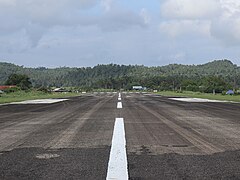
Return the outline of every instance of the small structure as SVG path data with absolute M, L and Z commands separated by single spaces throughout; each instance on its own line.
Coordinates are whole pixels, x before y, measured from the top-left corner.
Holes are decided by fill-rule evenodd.
M 226 93 L 226 95 L 234 95 L 234 91 L 232 90 L 228 90 Z
M 55 88 L 55 89 L 51 91 L 55 92 L 68 92 L 66 89 L 62 88 Z
M 0 94 L 3 94 L 5 92 L 1 90 L 0 89 Z
M 132 89 L 135 90 L 143 90 L 143 87 L 141 86 L 133 86 Z
M 18 86 L 13 85 L 7 86 L 9 85 L 3 85 L 5 86 L 0 86 L 0 90 L 4 91 L 5 90 L 10 88 L 14 88 Z

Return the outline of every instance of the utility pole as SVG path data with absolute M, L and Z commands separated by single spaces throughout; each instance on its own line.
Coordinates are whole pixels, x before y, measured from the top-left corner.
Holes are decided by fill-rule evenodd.
M 235 65 L 234 70 L 234 76 L 233 89 L 234 93 L 235 92 L 237 87 L 236 86 L 237 83 L 236 82 L 237 71 L 237 67 Z

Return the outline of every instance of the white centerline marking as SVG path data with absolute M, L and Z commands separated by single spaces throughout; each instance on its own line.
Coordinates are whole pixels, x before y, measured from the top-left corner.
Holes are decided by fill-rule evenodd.
M 121 101 L 121 98 L 118 98 L 119 101 Z
M 126 149 L 126 143 L 124 126 L 124 122 L 123 118 L 116 118 L 114 128 L 112 142 L 111 148 L 107 174 L 106 180 L 114 180 L 112 179 L 119 180 L 128 180 L 127 158 Z
M 118 102 L 117 105 L 118 110 L 120 108 L 121 110 L 122 106 L 122 102 Z
M 120 92 L 118 97 L 121 98 L 121 94 Z

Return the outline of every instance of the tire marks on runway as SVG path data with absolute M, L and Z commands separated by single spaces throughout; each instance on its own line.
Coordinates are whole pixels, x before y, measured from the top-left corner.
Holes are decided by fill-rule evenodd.
M 208 142 L 223 151 L 230 150 L 238 150 L 240 147 L 240 136 L 239 113 L 239 104 L 219 103 L 180 103 L 176 102 L 176 106 L 169 101 L 169 102 L 163 97 L 159 98 L 147 97 L 148 101 L 142 104 L 148 107 L 151 107 L 151 110 L 157 111 L 161 115 L 170 120 L 184 129 L 199 137 L 203 140 Z M 223 110 L 226 109 L 231 110 L 231 113 L 228 111 Z M 215 110 L 219 108 L 218 112 Z
M 50 142 L 54 139 L 70 125 L 75 121 L 79 118 L 79 113 L 87 113 L 89 108 L 98 102 L 102 101 L 102 98 L 97 99 L 95 98 L 79 98 L 74 101 L 68 105 L 64 103 L 55 104 L 59 108 L 53 107 L 54 111 L 49 107 L 49 111 L 44 114 L 41 112 L 34 114 L 27 112 L 28 116 L 27 117 L 20 117 L 9 123 L 7 127 L 0 129 L 0 150 L 8 151 L 13 149 L 17 147 L 45 147 Z M 48 108 L 45 106 L 37 109 Z M 79 105 L 79 100 L 81 102 Z M 32 109 L 36 110 L 36 108 Z
M 146 105 L 145 103 L 150 103 L 148 99 L 142 100 L 139 102 L 135 100 L 140 100 L 137 98 L 143 98 L 141 97 L 136 97 L 136 96 L 131 98 L 130 97 L 128 101 L 134 103 L 137 109 L 142 109 L 142 111 L 145 111 L 156 117 L 159 121 L 160 122 L 162 122 L 182 137 L 184 138 L 193 145 L 200 150 L 201 154 L 211 154 L 224 151 L 224 148 L 220 146 L 217 146 L 209 141 L 205 139 L 199 134 L 198 133 L 191 130 L 185 128 L 179 125 L 174 122 L 175 120 L 171 119 L 174 118 L 169 116 L 165 113 L 161 111 L 165 111 L 163 109 L 159 111 L 158 112 L 156 108 L 150 108 L 152 107 L 156 107 L 157 105 L 158 104 L 154 105 L 154 102 L 151 106 L 150 104 Z M 191 154 L 200 154 L 196 150 L 191 152 L 193 153 Z M 154 133 L 153 136 L 154 138 Z
M 200 136 L 185 129 L 180 126 L 169 120 L 165 117 L 161 115 L 155 111 L 153 111 L 150 109 L 144 106 L 140 105 L 141 108 L 147 111 L 152 114 L 160 120 L 179 134 L 186 139 L 192 144 L 206 154 L 211 154 L 224 151 L 225 150 L 220 147 L 216 146 L 200 137 Z
M 46 148 L 50 148 L 55 149 L 62 148 L 66 148 L 70 146 L 71 142 L 78 132 L 79 130 L 90 117 L 93 114 L 101 108 L 106 102 L 110 100 L 111 99 L 106 99 L 99 102 L 92 107 L 91 110 L 86 113 L 82 116 L 80 117 L 74 122 L 64 131 L 49 143 L 44 147 Z

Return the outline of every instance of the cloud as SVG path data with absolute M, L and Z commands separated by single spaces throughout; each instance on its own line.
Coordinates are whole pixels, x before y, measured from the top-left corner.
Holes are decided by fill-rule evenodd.
M 161 9 L 161 13 L 163 17 L 172 19 L 173 18 L 180 19 L 184 18 L 185 19 L 197 19 L 208 18 L 214 16 L 219 13 L 219 5 L 218 0 L 167 0 L 162 4 Z
M 239 46 L 240 40 L 240 17 L 236 18 L 219 19 L 214 21 L 213 21 L 211 25 L 211 35 L 222 42 L 224 45 L 229 46 Z
M 35 47 L 39 44 L 38 43 L 42 37 L 42 36 L 47 30 L 46 28 L 38 24 L 32 24 L 30 21 L 29 24 L 26 26 L 24 30 L 25 30 L 26 34 L 27 34 L 30 41 L 30 45 L 31 47 Z
M 142 8 L 140 12 L 140 15 L 143 19 L 145 24 L 149 24 L 151 20 L 151 18 L 148 12 L 145 8 Z
M 181 61 L 185 59 L 186 59 L 186 53 L 184 52 L 179 52 L 170 56 L 170 59 L 172 59 L 176 62 L 177 61 Z
M 240 11 L 240 1 L 232 0 L 220 0 L 220 3 L 223 10 L 223 16 L 225 17 L 229 17 L 227 18 L 234 16 L 239 15 Z
M 198 35 L 209 36 L 210 34 L 210 27 L 211 23 L 208 21 L 190 20 L 173 20 L 169 21 L 165 21 L 161 23 L 159 27 L 161 32 L 162 32 L 169 35 L 170 37 L 174 38 L 180 36 L 185 36 Z
M 239 1 L 231 0 L 221 0 L 220 3 L 223 10 L 223 12 L 220 17 L 212 19 L 211 30 L 211 35 L 222 42 L 224 45 L 229 46 L 239 46 L 240 42 L 240 3 Z
M 16 5 L 16 0 L 0 0 L 0 5 L 3 6 L 12 6 Z
M 185 36 L 186 39 L 193 35 L 199 36 L 200 35 L 207 38 L 214 38 L 220 41 L 227 46 L 233 46 L 239 45 L 240 41 L 240 1 L 232 0 L 169 0 L 165 0 L 161 7 L 161 13 L 163 19 L 159 26 L 160 31 L 166 34 L 173 38 L 180 36 Z
M 61 26 L 70 26 L 74 24 L 77 25 L 79 21 L 76 15 L 79 11 L 87 9 L 92 7 L 97 4 L 97 0 L 50 0 L 52 1 L 46 0 L 23 0 L 19 1 L 15 0 L 0 0 L 0 20 L 2 23 L 0 27 L 0 36 L 6 34 L 18 32 L 24 30 L 27 34 L 30 39 L 33 46 L 37 46 L 37 41 L 39 41 L 43 35 L 47 30 L 49 28 L 60 25 Z
M 105 11 L 110 11 L 111 8 L 113 3 L 113 0 L 101 0 L 101 5 L 104 7 Z
M 0 0 L 0 16 L 4 15 L 17 17 L 22 18 L 26 18 L 29 20 L 37 21 L 43 19 L 51 18 L 57 15 L 64 14 L 72 13 L 72 12 L 77 10 L 87 9 L 97 4 L 97 0 L 50 0 L 52 1 L 46 0 L 23 0 L 19 1 L 15 0 Z
M 41 39 L 51 28 L 58 27 L 66 27 L 89 26 L 96 26 L 104 31 L 115 31 L 124 30 L 130 28 L 134 26 L 144 27 L 149 22 L 149 18 L 146 10 L 144 8 L 140 14 L 127 10 L 121 7 L 112 6 L 114 2 L 111 0 L 53 0 L 23 0 L 19 1 L 15 0 L 0 0 L 0 21 L 4 22 L 0 27 L 0 36 L 6 34 L 18 32 L 23 30 L 26 34 L 30 41 L 30 47 L 37 47 L 38 43 Z M 101 4 L 105 8 L 105 12 L 97 15 L 85 14 L 86 10 Z
M 197 36 L 204 36 L 208 37 L 211 35 L 210 31 L 212 18 L 219 14 L 219 10 L 222 9 L 218 0 L 180 0 L 165 0 L 161 7 L 161 14 L 163 19 L 159 26 L 160 31 L 168 35 L 173 38 L 180 36 L 186 37 L 187 38 L 194 35 Z
M 131 28 L 135 26 L 141 27 L 145 27 L 146 26 L 145 21 L 145 19 L 138 14 L 130 11 L 124 10 L 119 10 L 121 11 L 114 10 L 116 11 L 110 11 L 100 18 L 98 22 L 98 26 L 104 31 L 114 31 L 125 30 Z
M 240 31 L 240 13 L 240 1 L 234 0 L 162 0 L 150 5 L 147 1 L 127 0 L 47 0 L 0 0 L 0 54 L 2 59 L 12 59 L 19 64 L 23 64 L 29 66 L 41 66 L 45 65 L 58 66 L 92 66 L 99 63 L 113 63 L 157 65 L 179 62 L 180 63 L 200 63 L 200 60 L 205 60 L 224 57 L 224 58 L 239 57 Z M 161 16 L 159 16 L 160 12 L 159 4 L 161 4 Z

